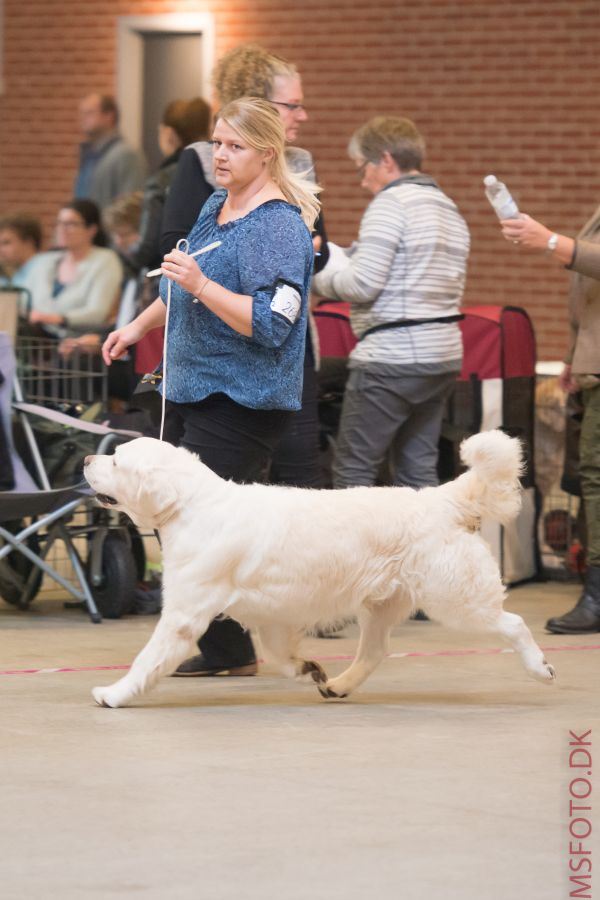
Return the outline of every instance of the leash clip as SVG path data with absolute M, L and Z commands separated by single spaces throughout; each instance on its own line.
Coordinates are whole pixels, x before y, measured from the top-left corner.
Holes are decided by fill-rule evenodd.
M 189 252 L 189 242 L 186 238 L 182 238 L 178 240 L 176 245 L 176 249 L 186 254 L 190 253 Z M 201 302 L 197 298 L 193 298 L 192 303 L 197 304 Z
M 141 384 L 149 384 L 154 385 L 161 382 L 164 378 L 160 372 L 153 372 L 144 374 L 141 380 Z

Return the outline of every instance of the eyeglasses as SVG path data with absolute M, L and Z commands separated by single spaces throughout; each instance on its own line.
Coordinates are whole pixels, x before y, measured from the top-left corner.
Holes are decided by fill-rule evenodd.
M 82 221 L 68 220 L 64 220 L 58 219 L 56 223 L 56 227 L 61 227 L 69 229 L 76 228 L 84 227 L 85 223 Z
M 370 164 L 376 167 L 380 164 L 381 160 L 375 162 L 372 160 L 366 159 L 357 167 L 356 171 L 360 179 L 362 179 L 365 173 L 366 167 L 369 163 Z
M 270 103 L 282 106 L 286 108 L 291 112 L 303 111 L 306 112 L 306 108 L 304 104 L 298 103 L 290 103 L 281 101 L 269 100 Z

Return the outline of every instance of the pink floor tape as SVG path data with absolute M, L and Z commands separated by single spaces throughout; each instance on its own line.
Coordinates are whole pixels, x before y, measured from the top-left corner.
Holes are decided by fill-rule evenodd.
M 462 656 L 475 655 L 491 655 L 515 652 L 510 648 L 480 648 L 478 649 L 453 649 L 429 651 L 408 651 L 389 654 L 389 658 L 393 659 L 411 657 Z M 105 666 L 92 666 L 44 668 L 32 668 L 0 670 L 0 675 L 33 675 L 98 671 L 116 671 L 129 669 L 129 665 L 113 665 Z M 562 645 L 542 647 L 543 652 L 549 653 L 567 651 L 585 651 L 600 650 L 600 645 Z M 318 661 L 323 662 L 352 660 L 355 655 L 333 655 L 313 657 Z

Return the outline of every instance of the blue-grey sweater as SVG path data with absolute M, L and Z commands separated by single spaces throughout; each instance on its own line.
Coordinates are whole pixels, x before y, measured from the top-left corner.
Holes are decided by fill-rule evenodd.
M 222 242 L 221 246 L 196 259 L 204 274 L 234 293 L 252 296 L 252 335 L 247 337 L 238 333 L 201 303 L 193 303 L 193 296 L 173 282 L 168 330 L 166 387 L 168 400 L 179 403 L 197 402 L 215 393 L 224 393 L 236 402 L 251 408 L 294 410 L 300 409 L 310 281 L 313 262 L 313 249 L 310 235 L 297 207 L 280 200 L 268 201 L 241 218 L 222 225 L 216 221 L 226 196 L 225 190 L 218 190 L 208 198 L 188 238 L 190 253 L 217 240 Z M 166 303 L 168 280 L 162 276 L 159 294 Z

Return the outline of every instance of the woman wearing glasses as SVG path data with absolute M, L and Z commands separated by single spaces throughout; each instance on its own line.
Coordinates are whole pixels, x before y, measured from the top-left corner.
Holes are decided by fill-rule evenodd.
M 80 199 L 66 204 L 59 210 L 56 226 L 56 244 L 60 249 L 40 254 L 33 262 L 25 284 L 31 294 L 32 309 L 29 316 L 30 323 L 53 335 L 61 336 L 69 332 L 102 331 L 108 323 L 118 300 L 123 274 L 121 264 L 116 253 L 105 247 L 106 241 L 101 225 L 99 208 L 92 200 Z
M 283 58 L 269 53 L 259 46 L 250 44 L 236 47 L 220 59 L 213 72 L 213 82 L 221 107 L 242 97 L 251 96 L 266 100 L 279 115 L 284 128 L 286 145 L 285 156 L 288 167 L 294 173 L 315 182 L 314 164 L 310 153 L 294 145 L 301 127 L 308 117 L 304 105 L 301 78 L 295 66 Z M 319 432 L 317 410 L 317 380 L 315 366 L 316 329 L 311 328 L 309 319 L 303 375 L 302 408 L 293 414 L 271 458 L 269 480 L 275 483 L 314 488 L 323 487 L 319 453 Z M 183 151 L 167 201 L 163 223 L 163 252 L 168 253 L 192 228 L 211 190 L 209 184 L 215 185 L 212 148 L 209 143 L 197 143 Z M 255 670 L 255 655 L 250 636 L 234 621 L 226 619 L 214 622 L 199 643 L 201 653 L 180 666 L 177 675 L 195 676 L 210 675 L 241 668 L 250 671 Z M 316 254 L 316 269 L 327 260 L 327 243 L 322 217 L 318 216 L 313 228 L 313 243 Z
M 350 157 L 355 163 L 361 186 L 373 196 L 361 220 L 358 239 L 348 256 L 346 267 L 329 266 L 315 278 L 315 289 L 323 296 L 350 301 L 352 328 L 359 341 L 349 357 L 349 377 L 345 389 L 334 464 L 334 484 L 336 488 L 375 484 L 381 464 L 390 459 L 392 483 L 418 488 L 437 484 L 438 446 L 446 397 L 450 395 L 462 363 L 462 340 L 458 324 L 470 243 L 468 228 L 453 201 L 444 194 L 434 179 L 421 170 L 425 147 L 423 137 L 410 119 L 393 116 L 375 116 L 354 133 L 347 148 Z

